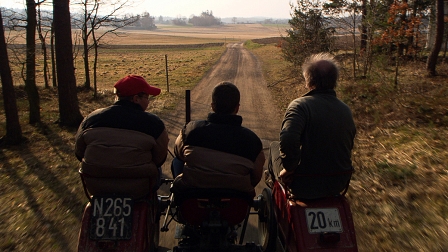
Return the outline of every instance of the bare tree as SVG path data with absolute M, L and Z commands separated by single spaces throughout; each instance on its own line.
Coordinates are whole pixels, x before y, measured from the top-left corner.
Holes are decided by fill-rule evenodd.
M 368 37 L 367 32 L 367 24 L 366 26 L 367 18 L 367 0 L 362 0 L 361 9 L 361 31 L 360 50 L 365 52 L 367 48 L 367 41 Z
M 54 23 L 52 20 L 51 25 L 50 45 L 51 57 L 51 67 L 53 79 L 52 80 L 53 87 L 57 87 L 57 78 L 56 67 L 55 52 L 54 39 Z
M 323 6 L 326 14 L 333 18 L 332 19 L 333 23 L 337 25 L 339 30 L 343 31 L 351 36 L 353 55 L 352 66 L 353 78 L 356 78 L 357 62 L 358 53 L 357 46 L 357 33 L 358 27 L 361 23 L 361 50 L 366 49 L 367 41 L 364 37 L 367 33 L 367 29 L 362 24 L 365 19 L 364 11 L 363 7 L 365 0 L 363 0 L 361 4 L 359 1 L 330 1 L 326 2 Z M 360 21 L 359 15 L 360 11 L 362 13 Z
M 41 12 L 41 6 L 42 2 L 37 5 L 37 30 L 40 42 L 41 42 L 41 46 L 43 58 L 43 64 L 44 84 L 45 88 L 49 88 L 49 82 L 48 71 L 49 73 L 48 67 L 47 46 L 46 40 L 49 30 L 44 30 L 44 26 L 43 22 L 47 21 L 48 20 L 43 20 Z
M 9 62 L 6 42 L 5 38 L 3 24 L 0 27 L 0 73 L 2 84 L 2 88 L 4 105 L 6 121 L 6 135 L 0 139 L 0 143 L 9 144 L 19 144 L 22 140 L 22 133 L 18 115 L 16 100 L 13 83 Z M 2 18 L 1 9 L 0 10 L 0 20 L 4 20 Z
M 16 11 L 12 10 L 4 9 L 3 14 L 5 18 L 5 24 L 8 28 L 9 31 L 16 31 L 13 33 L 9 32 L 9 33 L 5 38 L 7 44 L 17 44 L 16 41 L 19 40 L 21 41 L 26 38 L 26 32 L 27 26 L 26 13 Z M 20 46 L 10 48 L 9 61 L 11 65 L 20 69 L 20 76 L 24 83 L 26 80 L 25 71 L 26 73 L 26 47 Z M 9 14 L 5 17 L 5 13 Z
M 59 120 L 59 124 L 63 126 L 78 127 L 83 118 L 80 112 L 77 94 L 72 49 L 71 22 L 69 7 L 69 0 L 59 0 L 57 1 L 53 1 L 53 14 L 55 37 L 55 44 L 58 84 L 59 106 L 60 117 Z
M 93 30 L 89 29 L 90 19 L 94 8 L 89 9 L 90 2 L 87 0 L 83 1 L 80 2 L 83 6 L 83 19 L 81 23 L 81 32 L 82 36 L 81 37 L 83 49 L 84 70 L 85 74 L 85 78 L 84 87 L 88 89 L 90 89 L 91 85 L 90 76 L 89 55 L 89 41 L 88 41 L 92 31 Z M 94 5 L 98 4 L 95 0 Z
M 94 93 L 95 98 L 97 95 L 97 75 L 98 49 L 100 45 L 100 42 L 105 35 L 115 33 L 118 29 L 129 25 L 137 21 L 138 18 L 131 16 L 132 17 L 118 18 L 116 17 L 117 13 L 128 5 L 128 0 L 114 2 L 113 7 L 109 14 L 103 15 L 98 14 L 101 7 L 108 8 L 105 3 L 97 0 L 90 1 L 88 0 L 82 0 L 80 3 L 83 9 L 83 18 L 81 22 L 81 28 L 83 48 L 85 79 L 84 88 L 90 88 L 91 86 L 89 56 L 90 50 L 94 49 L 93 71 Z M 98 33 L 99 28 L 107 28 L 99 34 Z
M 36 44 L 35 39 L 36 35 L 36 3 L 32 0 L 26 0 L 27 8 L 27 17 L 26 40 L 26 72 L 25 89 L 27 93 L 29 104 L 29 123 L 34 124 L 40 122 L 41 119 L 40 114 L 40 102 L 38 90 L 36 85 L 35 72 L 35 54 Z
M 429 75 L 434 76 L 437 74 L 436 69 L 437 62 L 438 56 L 439 53 L 443 42 L 444 22 L 444 1 L 442 0 L 436 0 L 436 35 L 435 42 L 427 61 L 427 71 Z
M 92 35 L 94 54 L 94 64 L 93 68 L 94 74 L 94 97 L 98 96 L 97 95 L 97 76 L 98 54 L 98 50 L 102 40 L 107 34 L 112 34 L 119 35 L 115 33 L 119 29 L 130 25 L 139 20 L 134 16 L 123 18 L 118 19 L 114 16 L 117 12 L 125 7 L 127 3 L 127 0 L 120 5 L 116 5 L 114 10 L 110 14 L 100 17 L 98 14 L 98 5 L 94 15 L 91 20 L 91 26 L 93 29 Z M 100 34 L 95 33 L 102 27 L 106 27 L 106 30 Z M 147 17 L 150 17 L 149 13 Z M 96 2 L 99 0 L 95 0 Z

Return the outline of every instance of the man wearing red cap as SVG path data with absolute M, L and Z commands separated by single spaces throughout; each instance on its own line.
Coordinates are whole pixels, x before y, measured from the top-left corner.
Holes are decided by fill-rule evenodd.
M 151 188 L 157 188 L 160 180 L 160 167 L 166 161 L 169 140 L 165 126 L 161 119 L 155 115 L 145 111 L 149 104 L 149 98 L 160 94 L 161 90 L 148 84 L 141 76 L 133 75 L 128 75 L 114 85 L 117 97 L 117 101 L 111 106 L 95 110 L 84 119 L 80 126 L 76 135 L 75 152 L 76 157 L 82 162 L 80 171 L 83 175 L 84 181 L 90 194 L 124 193 L 129 194 L 137 198 L 149 194 Z

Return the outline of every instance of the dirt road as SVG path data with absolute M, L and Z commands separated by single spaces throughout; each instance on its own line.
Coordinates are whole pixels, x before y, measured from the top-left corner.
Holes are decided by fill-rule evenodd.
M 228 44 L 226 50 L 217 63 L 206 75 L 191 92 L 191 120 L 198 120 L 205 119 L 210 110 L 212 88 L 221 81 L 229 81 L 235 84 L 240 90 L 241 96 L 239 115 L 243 116 L 243 126 L 247 127 L 255 132 L 262 140 L 266 158 L 268 153 L 268 147 L 271 141 L 278 139 L 279 130 L 281 121 L 281 115 L 275 106 L 262 75 L 260 63 L 255 56 L 243 47 L 242 43 Z M 162 118 L 165 122 L 169 133 L 170 141 L 169 150 L 172 151 L 174 142 L 180 130 L 185 122 L 185 103 L 180 103 L 174 114 Z M 175 221 L 170 224 L 168 232 L 160 234 L 160 247 L 159 251 L 163 252 L 171 249 L 178 241 L 174 239 Z M 258 244 L 257 231 L 257 220 L 255 215 L 250 217 L 244 241 L 253 241 Z M 172 158 L 170 155 L 167 161 L 162 168 L 165 177 L 171 177 L 170 166 Z M 158 194 L 168 195 L 168 186 L 162 186 Z M 256 189 L 258 195 L 265 186 L 262 179 Z M 161 226 L 163 221 L 162 217 Z

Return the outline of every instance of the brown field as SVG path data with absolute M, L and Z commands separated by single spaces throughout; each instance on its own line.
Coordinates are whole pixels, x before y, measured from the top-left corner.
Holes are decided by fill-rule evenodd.
M 146 31 L 142 32 L 138 31 L 129 31 L 125 32 L 130 36 L 134 34 L 144 34 L 153 44 L 153 35 L 160 36 L 166 36 L 175 37 L 174 41 L 163 42 L 165 40 L 154 41 L 154 43 L 160 43 L 164 44 L 169 43 L 179 44 L 178 37 L 183 38 L 187 41 L 201 40 L 214 41 L 218 41 L 222 42 L 227 41 L 243 41 L 251 39 L 271 37 L 278 37 L 285 34 L 286 25 L 271 25 L 267 26 L 259 24 L 228 24 L 220 27 L 184 27 L 163 25 L 159 25 L 157 30 L 153 31 Z M 135 44 L 146 44 L 145 39 L 138 38 Z M 126 44 L 126 41 L 118 41 L 117 44 Z
M 184 68 L 196 69 L 191 67 L 193 59 L 206 65 L 207 59 L 216 48 L 227 43 L 281 36 L 287 27 L 283 25 L 275 26 L 265 26 L 258 24 L 240 24 L 236 25 L 228 25 L 217 27 L 185 27 L 161 25 L 154 31 L 130 30 L 120 30 L 115 34 L 107 34 L 101 42 L 100 54 L 98 66 L 98 89 L 108 89 L 114 81 L 127 74 L 132 73 L 154 78 L 154 83 L 161 85 L 166 84 L 165 77 L 165 55 L 167 55 L 170 74 L 175 78 L 176 72 L 171 72 L 175 69 Z M 13 75 L 15 85 L 23 85 L 22 70 L 23 52 L 17 49 L 19 57 L 13 53 L 9 54 Z M 83 60 L 80 49 L 75 49 L 75 63 L 77 79 L 77 84 L 81 86 L 84 81 Z M 38 47 L 37 52 L 36 81 L 38 85 L 43 85 L 43 66 L 41 52 Z M 24 37 L 17 32 L 11 32 L 9 36 L 10 42 L 14 44 L 24 44 Z M 79 31 L 74 31 L 73 35 L 74 45 L 79 44 Z M 91 60 L 91 75 L 93 66 Z
M 337 91 L 340 97 L 352 108 L 358 130 L 353 158 L 356 170 L 348 194 L 353 213 L 359 250 L 363 252 L 378 251 L 448 251 L 448 136 L 447 63 L 440 62 L 438 66 L 439 76 L 430 78 L 426 76 L 424 59 L 404 63 L 400 66 L 398 91 L 393 88 L 393 67 L 380 58 L 375 62 L 370 79 L 352 79 L 350 61 L 343 61 L 342 78 Z M 82 209 L 86 201 L 76 169 L 78 163 L 73 154 L 73 129 L 60 128 L 54 122 L 58 119 L 57 89 L 43 89 L 41 61 L 37 65 L 42 109 L 42 124 L 34 126 L 27 124 L 28 106 L 20 75 L 19 65 L 13 65 L 22 130 L 27 142 L 19 146 L 0 148 L 0 215 L 0 251 L 75 251 L 77 235 Z M 108 38 L 107 45 L 122 44 L 122 48 L 101 49 L 98 70 L 98 86 L 100 97 L 93 100 L 92 93 L 81 89 L 79 93 L 81 112 L 85 115 L 94 109 L 108 105 L 113 101 L 111 86 L 119 78 L 130 73 L 140 74 L 166 91 L 165 54 L 168 58 L 170 93 L 165 92 L 154 101 L 150 110 L 159 114 L 170 113 L 183 97 L 182 90 L 194 87 L 225 50 L 224 46 L 149 49 L 151 45 L 203 44 L 278 37 L 280 28 L 257 25 L 230 25 L 223 28 L 193 28 L 165 26 L 154 32 L 127 31 L 119 37 Z M 263 75 L 278 107 L 283 111 L 291 100 L 304 92 L 301 79 L 288 76 L 290 66 L 282 58 L 278 48 L 274 44 L 262 45 L 248 43 L 248 48 L 262 61 Z M 78 86 L 83 84 L 82 57 L 78 53 L 76 60 Z M 5 134 L 5 114 L 0 112 L 0 136 Z
M 285 34 L 288 25 L 283 24 L 277 25 L 245 24 L 227 24 L 222 26 L 206 27 L 179 26 L 163 25 L 158 25 L 156 30 L 152 31 L 146 30 L 140 30 L 120 29 L 115 33 L 106 35 L 103 41 L 104 44 L 123 45 L 147 45 L 164 44 L 162 45 L 172 44 L 176 45 L 183 44 L 198 44 L 216 42 L 228 42 L 243 41 L 253 39 L 271 37 L 278 37 Z M 23 32 L 11 31 L 6 34 L 7 39 L 14 39 L 7 42 L 14 44 L 25 44 L 25 38 Z M 72 36 L 76 44 L 76 38 L 80 35 L 79 31 L 74 30 Z M 104 30 L 99 29 L 99 34 L 103 34 Z
M 448 102 L 445 98 L 448 94 L 448 65 L 441 60 L 438 66 L 439 77 L 426 77 L 424 58 L 400 64 L 398 91 L 393 88 L 393 68 L 379 58 L 369 79 L 352 79 L 350 61 L 343 61 L 342 76 L 337 90 L 339 97 L 351 107 L 357 127 L 357 133 L 353 155 L 355 171 L 347 194 L 353 213 L 359 251 L 420 251 L 448 251 L 448 167 Z M 254 46 L 253 52 L 263 61 L 264 76 L 278 105 L 283 111 L 291 100 L 305 92 L 301 80 L 285 76 L 285 70 L 289 67 L 282 59 L 278 47 L 268 46 Z

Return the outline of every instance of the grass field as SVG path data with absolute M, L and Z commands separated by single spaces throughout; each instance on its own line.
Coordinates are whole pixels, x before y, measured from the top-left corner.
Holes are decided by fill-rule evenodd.
M 439 77 L 426 77 L 424 60 L 402 64 L 399 76 L 399 90 L 393 89 L 393 70 L 378 61 L 369 80 L 351 78 L 349 62 L 343 61 L 342 76 L 337 91 L 339 95 L 352 109 L 357 127 L 357 133 L 353 157 L 355 172 L 347 195 L 353 212 L 359 251 L 448 251 L 448 163 L 448 102 L 445 98 L 448 94 L 448 64 L 441 62 L 438 67 Z M 284 72 L 288 67 L 279 54 L 279 49 L 270 44 L 265 46 L 253 46 L 253 50 L 264 63 L 263 68 L 265 76 L 279 107 L 284 109 L 292 99 L 305 92 L 302 79 L 285 78 Z
M 356 170 L 348 194 L 354 218 L 359 251 L 448 251 L 448 144 L 446 140 L 448 136 L 448 75 L 448 67 L 445 62 L 438 65 L 439 76 L 431 78 L 425 75 L 424 59 L 400 65 L 399 90 L 393 88 L 393 70 L 382 62 L 377 62 L 369 79 L 352 79 L 349 65 L 342 69 L 342 77 L 337 93 L 352 108 L 358 130 L 353 158 Z M 75 251 L 77 237 L 82 209 L 86 201 L 76 169 L 78 163 L 73 154 L 73 129 L 60 128 L 54 123 L 58 118 L 57 91 L 52 88 L 40 90 L 43 124 L 32 126 L 27 124 L 28 106 L 18 72 L 14 69 L 20 118 L 23 132 L 28 141 L 21 145 L 0 149 L 0 251 Z M 180 90 L 193 87 L 209 68 L 219 58 L 225 47 L 216 47 L 151 50 L 142 48 L 102 49 L 100 55 L 98 87 L 100 91 L 100 98 L 92 99 L 92 92 L 82 90 L 78 95 L 83 116 L 97 108 L 109 105 L 114 98 L 110 88 L 116 80 L 129 73 L 141 74 L 166 91 L 165 68 L 165 53 L 168 57 L 170 73 L 170 93 L 164 93 L 155 100 L 151 110 L 157 113 L 169 113 L 182 98 Z M 283 61 L 278 48 L 274 44 L 264 45 L 249 43 L 247 47 L 262 60 L 263 73 L 277 105 L 283 110 L 291 100 L 305 92 L 301 79 L 288 76 L 289 65 Z M 200 44 L 222 40 L 217 34 L 197 35 L 198 30 L 165 27 L 166 43 L 183 43 Z M 128 33 L 126 41 L 149 41 L 151 37 L 160 41 L 159 35 L 145 35 L 148 39 L 141 40 L 142 35 Z M 77 85 L 83 84 L 81 59 L 77 56 Z M 274 31 L 267 33 L 238 38 L 242 40 L 276 36 Z M 0 113 L 0 135 L 4 135 L 5 125 L 4 113 Z M 235 39 L 247 28 L 235 27 L 241 30 L 234 34 Z M 224 37 L 232 37 L 230 30 Z M 247 34 L 256 33 L 252 30 L 246 30 Z M 122 41 L 121 45 L 130 45 Z M 0 110 L 3 111 L 3 101 Z

